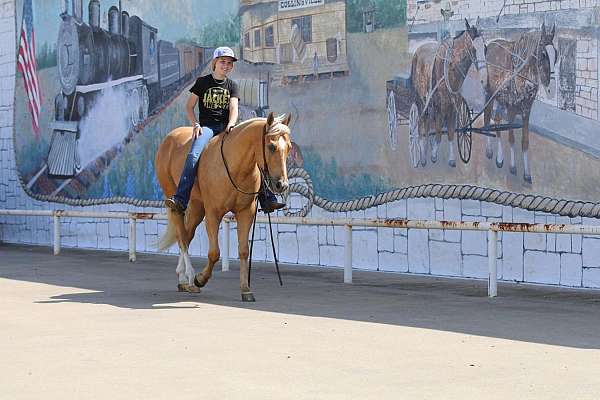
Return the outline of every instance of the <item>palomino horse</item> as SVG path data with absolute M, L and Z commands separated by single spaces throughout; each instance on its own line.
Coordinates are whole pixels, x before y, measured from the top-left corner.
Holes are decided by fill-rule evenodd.
M 192 190 L 189 204 L 184 217 L 168 209 L 168 228 L 159 243 L 159 249 L 164 250 L 177 242 L 181 251 L 176 271 L 179 279 L 178 290 L 196 292 L 208 282 L 212 275 L 213 268 L 220 256 L 218 237 L 220 222 L 226 213 L 233 212 L 236 218 L 240 264 L 240 285 L 243 301 L 254 301 L 254 296 L 249 287 L 248 278 L 249 233 L 256 210 L 256 195 L 262 180 L 274 193 L 283 193 L 288 187 L 286 159 L 291 146 L 289 124 L 290 116 L 274 118 L 272 113 L 266 118 L 254 118 L 240 124 L 227 134 L 223 133 L 212 138 L 203 151 L 199 163 L 197 178 Z M 170 197 L 175 193 L 184 162 L 191 145 L 192 127 L 180 127 L 169 133 L 159 147 L 155 162 L 157 176 L 165 196 Z M 202 272 L 195 274 L 188 251 L 189 246 L 197 227 L 204 218 L 209 241 L 208 261 Z
M 522 114 L 522 146 L 524 174 L 523 178 L 527 183 L 532 183 L 528 157 L 529 139 L 529 118 L 531 109 L 540 85 L 549 92 L 551 79 L 554 68 L 557 53 L 553 43 L 555 25 L 548 34 L 544 23 L 539 31 L 525 32 L 517 41 L 495 40 L 488 44 L 486 57 L 488 70 L 488 80 L 486 88 L 487 105 L 484 112 L 484 120 L 485 126 L 489 126 L 494 104 L 505 110 L 508 123 L 512 124 L 517 114 Z M 515 139 L 513 129 L 509 129 L 510 157 L 510 172 L 516 176 L 515 151 Z M 497 131 L 497 149 L 496 164 L 498 168 L 502 168 L 504 160 L 501 138 L 501 131 Z M 487 137 L 486 156 L 491 159 L 493 155 L 491 138 Z M 497 125 L 501 122 L 501 112 L 497 109 L 494 118 Z
M 452 39 L 446 39 L 439 44 L 435 43 L 428 43 L 421 46 L 417 49 L 413 57 L 411 74 L 413 88 L 416 94 L 420 115 L 419 132 L 420 139 L 421 165 L 426 167 L 427 159 L 427 139 L 429 135 L 431 121 L 434 120 L 435 139 L 432 143 L 432 152 L 431 159 L 434 164 L 437 160 L 437 155 L 441 139 L 442 130 L 445 122 L 448 131 L 449 151 L 448 164 L 452 167 L 456 166 L 454 147 L 454 137 L 458 107 L 463 100 L 459 92 L 472 64 L 476 66 L 482 85 L 487 81 L 485 65 L 485 45 L 480 31 L 478 18 L 474 27 L 465 19 L 466 30 L 462 32 Z

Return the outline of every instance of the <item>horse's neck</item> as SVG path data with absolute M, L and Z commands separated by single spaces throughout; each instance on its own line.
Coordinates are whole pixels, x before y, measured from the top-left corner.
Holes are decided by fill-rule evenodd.
M 223 138 L 225 140 L 224 147 L 232 149 L 235 153 L 231 165 L 234 170 L 239 171 L 248 170 L 249 172 L 253 171 L 254 167 L 258 163 L 256 152 L 257 145 L 261 140 L 262 132 L 262 128 L 259 128 L 258 124 L 253 124 L 234 132 Z
M 451 56 L 449 61 L 448 77 L 451 81 L 452 87 L 460 87 L 465 79 L 472 62 L 471 55 L 470 53 L 474 52 L 474 48 L 469 51 L 467 48 L 468 44 L 468 33 L 464 32 L 459 38 L 454 39 L 452 46 Z

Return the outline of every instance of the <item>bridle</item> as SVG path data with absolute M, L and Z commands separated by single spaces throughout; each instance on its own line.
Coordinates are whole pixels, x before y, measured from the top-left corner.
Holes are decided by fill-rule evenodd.
M 267 187 L 272 190 L 271 185 L 271 177 L 270 179 L 268 164 L 266 159 L 265 146 L 266 144 L 265 139 L 268 133 L 267 126 L 266 122 L 261 137 L 262 148 L 263 164 L 263 168 L 257 165 L 259 169 L 262 183 Z M 253 196 L 259 194 L 261 189 L 255 192 L 248 192 L 243 190 L 236 184 L 231 175 L 230 170 L 228 164 L 224 155 L 224 143 L 231 130 L 232 129 L 228 129 L 225 133 L 221 140 L 221 144 L 220 149 L 223 162 L 229 179 L 231 183 L 237 191 L 243 194 L 249 195 Z
M 453 38 L 450 45 L 445 45 L 446 48 L 443 60 L 444 62 L 443 67 L 444 79 L 448 90 L 451 94 L 455 95 L 459 93 L 460 89 L 455 90 L 451 87 L 448 74 L 450 69 L 450 63 L 451 53 L 454 49 L 454 42 L 461 36 Z M 487 66 L 486 60 L 481 61 L 477 59 L 477 55 L 472 53 L 472 49 L 476 49 L 474 41 L 467 29 L 462 34 L 466 34 L 471 42 L 471 46 L 467 45 L 464 51 L 467 53 L 469 58 L 479 73 Z M 466 79 L 467 71 L 463 71 L 461 65 L 459 64 L 454 67 L 462 76 L 463 82 Z M 482 36 L 476 36 L 475 39 L 480 38 Z

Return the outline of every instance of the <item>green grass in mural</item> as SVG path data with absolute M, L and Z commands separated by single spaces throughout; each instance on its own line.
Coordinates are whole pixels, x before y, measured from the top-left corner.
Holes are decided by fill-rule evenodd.
M 329 200 L 336 201 L 345 201 L 389 191 L 393 187 L 382 177 L 375 177 L 366 173 L 355 175 L 344 175 L 340 171 L 335 158 L 333 158 L 329 161 L 325 161 L 318 153 L 310 149 L 303 148 L 304 167 L 311 177 L 316 194 Z
M 347 28 L 348 32 L 363 32 L 363 14 L 365 10 L 374 9 L 374 13 L 375 29 L 382 29 L 402 26 L 406 24 L 407 14 L 407 4 L 406 0 L 346 0 Z
M 240 32 L 241 28 L 240 17 L 234 14 L 232 14 L 224 18 L 210 22 L 210 23 L 203 25 L 198 37 L 186 37 L 188 38 L 178 40 L 178 42 L 197 43 L 203 46 L 212 47 L 225 46 L 235 46 L 239 44 L 240 40 Z

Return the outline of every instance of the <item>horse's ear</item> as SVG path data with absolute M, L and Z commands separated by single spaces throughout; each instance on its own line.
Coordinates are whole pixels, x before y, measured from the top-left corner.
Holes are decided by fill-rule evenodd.
M 284 118 L 282 122 L 284 125 L 289 126 L 291 119 L 291 113 L 287 113 L 284 117 Z
M 274 119 L 274 115 L 273 112 L 270 112 L 267 118 L 267 126 L 270 127 L 273 123 Z
M 466 17 L 465 20 L 465 25 L 468 31 L 470 29 L 470 25 Z
M 480 18 L 478 15 L 475 26 L 477 28 L 481 27 L 480 26 Z
M 556 24 L 554 23 L 550 34 L 551 42 L 554 38 L 556 29 Z
M 546 35 L 546 31 L 545 22 L 543 22 L 541 29 L 542 36 L 545 36 Z

